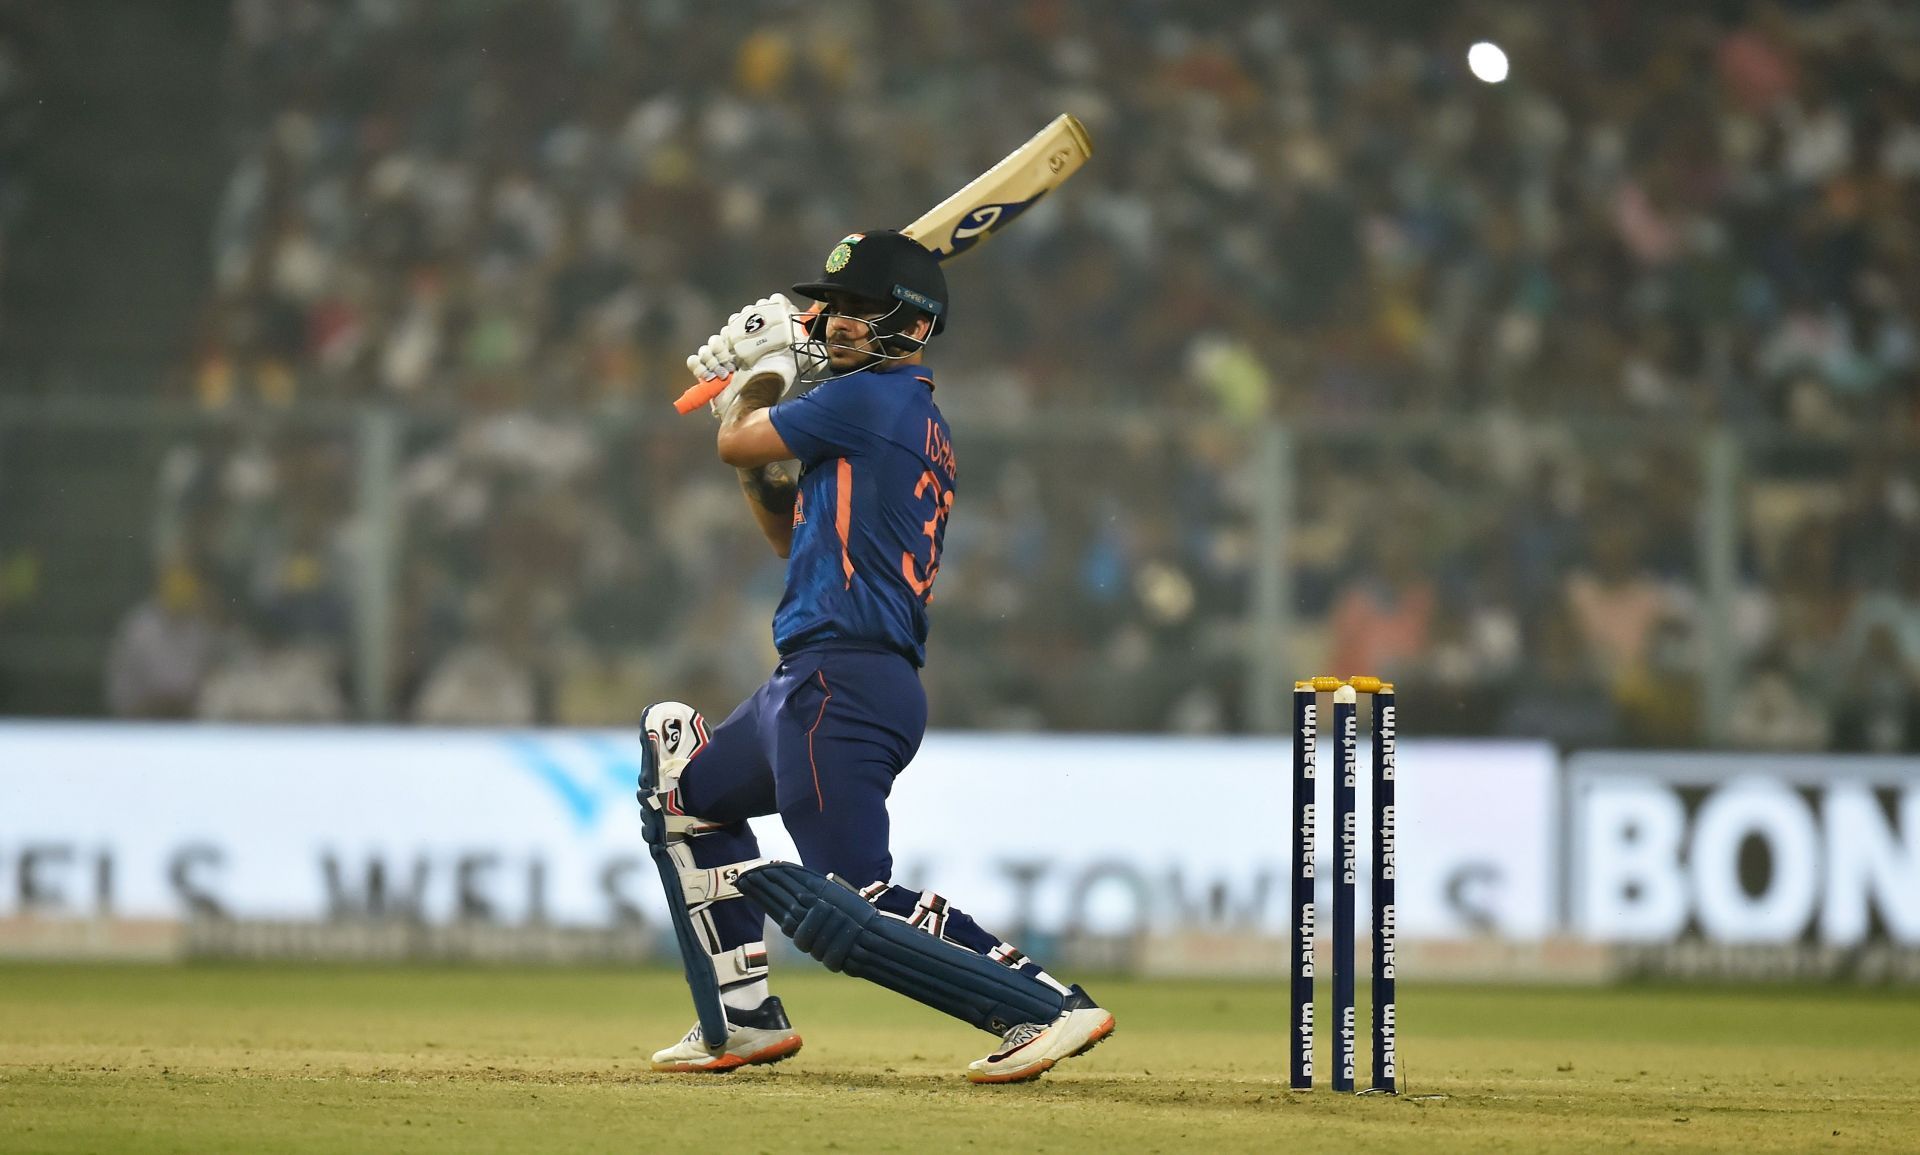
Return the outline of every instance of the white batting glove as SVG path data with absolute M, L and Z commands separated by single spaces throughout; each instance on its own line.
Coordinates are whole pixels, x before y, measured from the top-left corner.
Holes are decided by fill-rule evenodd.
M 720 334 L 715 334 L 692 355 L 687 358 L 687 367 L 702 384 L 722 386 L 716 391 L 705 395 L 709 400 L 709 407 L 716 418 L 722 417 L 747 377 L 737 373 L 731 356 Z M 696 398 L 703 395 L 692 393 Z
M 721 334 L 737 365 L 743 368 L 752 368 L 764 357 L 791 350 L 798 334 L 794 319 L 797 311 L 784 295 L 772 294 L 732 314 Z
M 734 359 L 717 333 L 687 359 L 687 367 L 697 378 L 704 381 L 731 375 L 735 367 Z
M 780 377 L 782 394 L 789 390 L 800 372 L 794 346 L 799 337 L 798 312 L 787 298 L 779 294 L 773 294 L 733 314 L 719 335 L 742 376 L 748 378 L 770 373 Z

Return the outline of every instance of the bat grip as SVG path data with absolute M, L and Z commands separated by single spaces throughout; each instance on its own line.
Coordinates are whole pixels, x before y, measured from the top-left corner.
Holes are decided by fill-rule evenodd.
M 694 385 L 685 390 L 673 404 L 678 413 L 687 414 L 704 404 L 708 404 L 724 390 L 732 380 L 732 374 L 698 381 Z
M 718 377 L 701 379 L 684 391 L 674 403 L 676 411 L 684 415 L 711 401 L 727 388 L 733 377 L 732 372 Z M 801 328 L 808 336 L 812 336 L 812 329 L 824 310 L 824 303 L 816 301 L 804 312 L 795 316 Z

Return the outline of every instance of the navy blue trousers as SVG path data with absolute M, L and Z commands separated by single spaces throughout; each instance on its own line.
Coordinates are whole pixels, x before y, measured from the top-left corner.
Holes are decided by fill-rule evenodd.
M 826 645 L 788 655 L 765 684 L 733 712 L 683 770 L 678 791 L 681 811 L 725 826 L 691 840 L 695 864 L 706 869 L 760 856 L 747 819 L 778 813 L 808 868 L 837 876 L 857 888 L 875 906 L 935 936 L 1026 973 L 1053 982 L 1035 962 L 935 894 L 889 885 L 892 869 L 886 804 L 894 779 L 914 756 L 924 735 L 928 708 L 916 668 L 902 656 L 880 649 Z M 763 913 L 748 901 L 716 903 L 711 913 L 721 948 L 730 949 L 763 938 Z
M 778 813 L 808 868 L 833 873 L 857 887 L 891 878 L 887 801 L 894 779 L 917 752 L 925 730 L 928 705 L 915 667 L 901 655 L 878 649 L 820 645 L 783 658 L 771 678 L 724 721 L 683 771 L 678 790 L 684 812 L 728 827 L 694 840 L 695 859 L 703 868 L 758 857 L 757 844 L 745 819 Z

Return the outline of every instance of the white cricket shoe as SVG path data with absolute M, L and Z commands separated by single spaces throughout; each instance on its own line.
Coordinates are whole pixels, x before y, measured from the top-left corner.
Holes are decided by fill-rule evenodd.
M 701 1027 L 696 1024 L 680 1042 L 654 1053 L 651 1064 L 654 1071 L 680 1073 L 726 1073 L 743 1066 L 773 1064 L 797 1054 L 802 1049 L 802 1039 L 792 1027 L 777 996 L 770 996 L 753 1011 L 741 1011 L 731 1007 L 725 1009 L 730 1028 L 726 1047 L 718 1053 L 710 1051 L 706 1045 Z
M 969 1065 L 968 1080 L 978 1084 L 1018 1083 L 1037 1079 L 1060 1061 L 1085 1053 L 1113 1033 L 1116 1025 L 1112 1014 L 1099 1006 L 1076 983 L 1061 1015 L 1050 1023 L 1019 1023 L 1005 1034 L 999 1050 Z

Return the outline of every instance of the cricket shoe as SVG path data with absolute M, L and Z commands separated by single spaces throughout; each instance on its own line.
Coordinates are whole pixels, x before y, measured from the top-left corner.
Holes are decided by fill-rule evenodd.
M 701 1027 L 696 1025 L 679 1043 L 654 1053 L 651 1063 L 653 1071 L 680 1073 L 726 1073 L 743 1066 L 773 1064 L 797 1054 L 802 1049 L 802 1039 L 792 1027 L 777 996 L 770 996 L 757 1008 L 746 1012 L 729 1006 L 725 1010 L 730 1029 L 725 1048 L 716 1053 L 707 1047 Z
M 1017 1025 L 1007 1032 L 998 1051 L 969 1064 L 968 1079 L 977 1084 L 1019 1083 L 1037 1079 L 1060 1061 L 1085 1053 L 1113 1033 L 1116 1024 L 1113 1015 L 1096 1004 L 1078 984 L 1074 984 L 1061 1015 L 1049 1023 L 1026 1023 Z

